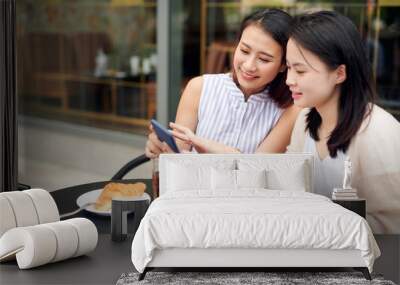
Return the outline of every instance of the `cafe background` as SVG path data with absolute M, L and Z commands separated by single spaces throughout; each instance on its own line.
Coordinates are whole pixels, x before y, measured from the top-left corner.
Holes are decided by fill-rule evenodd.
M 373 68 L 379 98 L 377 103 L 400 120 L 400 1 L 347 1 L 243 0 L 239 1 L 139 0 L 17 0 L 17 83 L 19 120 L 18 125 L 18 181 L 22 183 L 51 190 L 94 181 L 108 180 L 126 162 L 143 153 L 150 119 L 155 118 L 165 124 L 174 119 L 176 108 L 182 89 L 190 78 L 205 73 L 229 72 L 238 27 L 242 18 L 255 9 L 277 7 L 285 10 L 293 15 L 305 11 L 325 9 L 336 10 L 350 17 L 360 30 Z M 149 178 L 151 174 L 151 163 L 146 163 L 127 176 Z

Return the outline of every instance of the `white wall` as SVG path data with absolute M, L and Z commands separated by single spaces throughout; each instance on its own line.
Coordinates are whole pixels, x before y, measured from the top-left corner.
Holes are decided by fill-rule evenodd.
M 19 150 L 19 182 L 35 187 L 40 187 L 51 191 L 69 186 L 98 181 L 109 180 L 125 163 L 144 152 L 146 137 L 100 129 L 92 128 L 28 117 L 24 117 L 20 119 L 18 131 Z M 151 163 L 146 163 L 128 174 L 126 178 L 151 178 Z

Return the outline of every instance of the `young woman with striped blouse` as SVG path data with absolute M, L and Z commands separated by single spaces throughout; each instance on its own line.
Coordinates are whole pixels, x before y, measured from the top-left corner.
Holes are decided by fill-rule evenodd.
M 277 9 L 266 9 L 254 13 L 245 18 L 242 23 L 239 34 L 239 40 L 234 54 L 232 72 L 228 74 L 208 74 L 194 78 L 190 80 L 181 97 L 176 116 L 176 123 L 170 123 L 179 148 L 183 151 L 190 151 L 218 153 L 237 152 L 247 153 L 262 152 L 284 152 L 290 140 L 290 136 L 295 120 L 300 109 L 294 106 L 290 93 L 285 83 L 286 73 L 286 62 L 285 53 L 292 20 L 291 16 L 285 12 Z M 151 158 L 157 157 L 160 153 L 171 151 L 166 144 L 160 142 L 155 134 L 151 131 L 146 146 L 146 155 Z

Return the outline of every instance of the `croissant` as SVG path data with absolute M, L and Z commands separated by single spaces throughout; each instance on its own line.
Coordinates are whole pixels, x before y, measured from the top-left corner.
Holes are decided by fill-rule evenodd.
M 140 182 L 131 184 L 117 183 L 113 182 L 106 185 L 101 193 L 97 199 L 95 205 L 95 209 L 103 211 L 109 211 L 111 208 L 112 199 L 116 197 L 139 197 L 143 195 L 146 189 L 146 185 Z

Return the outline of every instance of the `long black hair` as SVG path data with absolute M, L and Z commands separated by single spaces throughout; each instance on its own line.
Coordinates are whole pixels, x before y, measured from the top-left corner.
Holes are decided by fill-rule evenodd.
M 338 110 L 338 121 L 327 142 L 329 153 L 331 157 L 336 157 L 338 150 L 346 152 L 350 144 L 351 140 L 357 133 L 364 119 L 370 114 L 375 95 L 372 78 L 371 69 L 360 34 L 356 27 L 350 19 L 336 12 L 330 11 L 323 11 L 301 15 L 294 18 L 294 22 L 291 37 L 298 45 L 318 56 L 332 71 L 342 64 L 346 66 L 346 79 L 340 86 L 340 94 Z M 322 121 L 321 117 L 315 108 L 312 108 L 307 115 L 307 121 L 306 130 L 309 130 L 311 137 L 317 141 L 319 140 L 318 131 Z
M 244 30 L 251 25 L 256 25 L 273 38 L 282 48 L 282 58 L 281 63 L 286 65 L 286 46 L 288 41 L 293 18 L 287 13 L 278 9 L 263 9 L 252 13 L 243 19 L 239 31 L 237 39 L 239 43 Z M 288 86 L 285 83 L 287 72 L 286 70 L 283 72 L 279 72 L 272 82 L 269 84 L 270 96 L 279 107 L 284 108 L 290 106 L 293 102 Z M 237 85 L 238 83 L 234 69 L 233 71 L 233 77 Z

